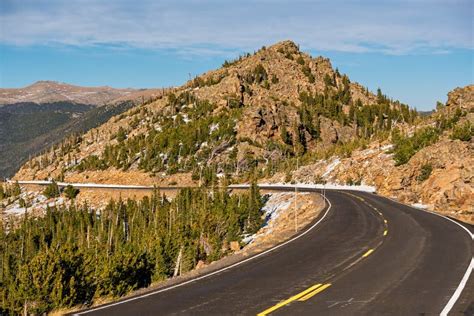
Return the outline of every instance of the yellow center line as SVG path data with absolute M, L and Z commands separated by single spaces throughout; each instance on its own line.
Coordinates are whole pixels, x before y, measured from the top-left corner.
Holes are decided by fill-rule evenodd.
M 329 282 L 328 284 L 318 284 L 314 285 L 303 291 L 287 299 L 282 301 L 275 305 L 257 314 L 257 316 L 265 316 L 283 307 L 292 302 L 297 300 L 302 302 L 307 300 L 331 286 Z M 345 193 L 352 196 L 362 201 L 377 212 L 383 219 L 383 214 L 375 207 L 364 201 L 366 200 L 362 198 L 349 193 Z M 368 257 L 375 250 L 370 248 L 367 252 L 362 255 L 362 258 Z M 388 230 L 386 228 L 383 234 L 385 237 L 388 233 Z M 384 218 L 384 224 L 387 226 L 388 221 Z
M 375 249 L 371 249 L 369 250 L 364 254 L 362 256 L 363 258 L 369 256 L 374 250 Z
M 279 303 L 269 308 L 258 314 L 256 315 L 259 316 L 263 316 L 267 315 L 272 312 L 298 299 L 315 290 L 323 284 L 316 284 L 305 290 L 291 297 L 286 300 L 282 301 Z
M 331 286 L 331 284 L 325 284 L 325 285 L 320 287 L 312 292 L 309 293 L 299 299 L 298 301 L 305 301 L 317 294 L 323 291 L 327 288 Z

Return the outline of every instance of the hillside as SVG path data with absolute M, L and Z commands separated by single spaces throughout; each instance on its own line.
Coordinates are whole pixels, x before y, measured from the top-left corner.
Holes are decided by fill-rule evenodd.
M 374 94 L 333 68 L 329 60 L 323 57 L 312 57 L 302 52 L 293 42 L 285 41 L 224 63 L 222 68 L 201 75 L 152 102 L 135 107 L 78 138 L 70 139 L 24 165 L 15 179 L 42 179 L 51 177 L 73 182 L 93 182 L 130 184 L 187 185 L 194 184 L 213 185 L 225 177 L 227 181 L 242 182 L 256 177 L 274 181 L 299 181 L 297 167 L 305 165 L 312 172 L 303 180 L 311 182 L 365 183 L 376 186 L 382 194 L 392 195 L 414 203 L 431 201 L 435 210 L 446 206 L 456 212 L 470 212 L 473 203 L 468 197 L 471 178 L 462 175 L 466 171 L 460 171 L 459 181 L 464 183 L 462 192 L 457 185 L 450 189 L 457 198 L 441 197 L 437 200 L 431 197 L 448 189 L 436 190 L 434 183 L 431 194 L 424 191 L 433 180 L 416 180 L 443 172 L 444 165 L 448 170 L 462 170 L 472 154 L 471 140 L 450 140 L 453 130 L 470 117 L 466 102 L 460 112 L 446 111 L 441 119 L 442 109 L 428 117 L 421 117 L 407 106 L 386 96 L 379 90 Z M 425 163 L 424 152 L 434 158 L 441 149 L 453 154 L 451 167 L 445 164 Z M 363 159 L 363 166 L 359 165 L 357 155 L 368 149 L 384 156 L 383 164 L 375 158 Z M 346 164 L 353 167 L 344 169 L 336 176 L 332 171 Z M 369 168 L 378 168 L 378 174 Z
M 115 89 L 107 87 L 91 88 L 86 88 L 53 82 L 41 81 L 22 89 L 0 89 L 0 178 L 12 176 L 29 157 L 34 156 L 61 140 L 66 136 L 75 133 L 82 133 L 107 121 L 110 117 L 121 113 L 139 102 L 143 102 L 153 96 L 162 92 L 155 90 L 147 90 Z
M 119 172 L 138 171 L 147 177 L 163 174 L 194 174 L 194 180 L 202 165 L 218 174 L 228 173 L 238 177 L 249 176 L 257 170 L 268 170 L 267 162 L 278 163 L 287 163 L 289 158 L 326 150 L 337 144 L 347 144 L 390 128 L 391 123 L 384 122 L 385 116 L 395 119 L 398 126 L 413 121 L 417 114 L 405 105 L 390 100 L 379 91 L 378 97 L 332 68 L 329 60 L 322 57 L 314 58 L 300 51 L 294 43 L 286 41 L 226 63 L 221 69 L 204 74 L 155 102 L 133 109 L 121 116 L 113 119 L 96 130 L 85 135 L 83 139 L 94 140 L 78 144 L 74 154 L 76 163 L 65 170 L 61 164 L 71 153 L 57 152 L 50 166 L 38 169 L 25 167 L 20 176 L 31 178 L 41 178 L 58 175 L 62 170 L 66 176 L 75 177 L 105 170 L 112 168 Z
M 474 133 L 474 84 L 463 88 L 457 88 L 449 93 L 446 105 L 440 107 L 425 121 L 411 127 L 405 135 L 392 135 L 391 139 L 373 141 L 363 147 L 352 152 L 350 156 L 336 155 L 302 167 L 292 172 L 292 180 L 299 182 L 322 182 L 346 184 L 356 184 L 363 183 L 376 187 L 379 193 L 422 208 L 427 208 L 469 223 L 474 224 L 474 144 L 472 140 Z M 280 173 L 267 180 L 270 182 L 283 182 L 286 174 Z

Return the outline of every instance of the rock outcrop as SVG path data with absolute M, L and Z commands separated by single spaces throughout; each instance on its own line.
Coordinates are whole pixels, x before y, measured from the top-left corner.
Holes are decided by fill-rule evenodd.
M 448 101 L 446 102 L 446 106 L 451 107 L 459 107 L 464 110 L 469 110 L 474 108 L 474 85 L 469 85 L 463 88 L 457 88 L 448 93 Z

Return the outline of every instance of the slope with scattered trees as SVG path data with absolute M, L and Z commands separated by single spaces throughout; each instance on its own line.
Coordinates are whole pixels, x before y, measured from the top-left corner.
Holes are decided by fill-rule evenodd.
M 392 127 L 412 124 L 417 118 L 417 113 L 406 105 L 390 99 L 379 90 L 373 94 L 338 71 L 333 69 L 328 59 L 321 57 L 314 58 L 300 51 L 294 43 L 285 41 L 224 64 L 223 68 L 202 75 L 153 102 L 136 107 L 117 117 L 79 138 L 77 143 L 71 146 L 66 142 L 53 148 L 45 154 L 29 161 L 18 174 L 18 178 L 68 178 L 83 173 L 102 171 L 105 178 L 108 170 L 137 171 L 151 177 L 180 173 L 189 174 L 194 181 L 208 181 L 216 175 L 226 175 L 236 181 L 244 181 L 256 176 L 268 176 L 288 166 L 288 161 L 297 159 L 308 162 L 315 159 L 315 154 L 331 151 L 338 146 L 354 147 L 374 138 L 388 138 Z
M 80 304 L 90 304 L 102 296 L 119 297 L 129 292 L 166 278 L 179 275 L 193 269 L 199 261 L 210 262 L 220 258 L 230 251 L 228 244 L 232 241 L 240 242 L 244 234 L 254 234 L 263 224 L 261 209 L 264 202 L 255 184 L 248 193 L 230 195 L 226 189 L 211 191 L 203 189 L 183 189 L 171 202 L 156 190 L 151 198 L 146 197 L 142 200 L 110 201 L 106 208 L 99 211 L 85 204 L 66 207 L 48 208 L 44 218 L 32 218 L 26 213 L 18 229 L 8 232 L 0 226 L 0 313 L 15 315 L 25 311 L 30 314 L 42 314 L 59 307 L 69 307 Z

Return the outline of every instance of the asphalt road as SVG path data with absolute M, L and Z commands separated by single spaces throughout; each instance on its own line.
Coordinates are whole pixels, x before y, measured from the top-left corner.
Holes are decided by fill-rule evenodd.
M 474 315 L 474 275 L 469 278 L 462 292 L 457 289 L 465 277 L 473 255 L 473 241 L 471 236 L 458 225 L 442 217 L 408 207 L 370 193 L 327 191 L 326 195 L 332 206 L 321 221 L 299 238 L 268 253 L 209 277 L 143 297 L 137 297 L 83 312 L 89 315 L 268 315 L 439 315 L 449 305 L 453 305 L 450 314 Z M 459 297 L 454 304 L 452 298 L 456 289 Z

